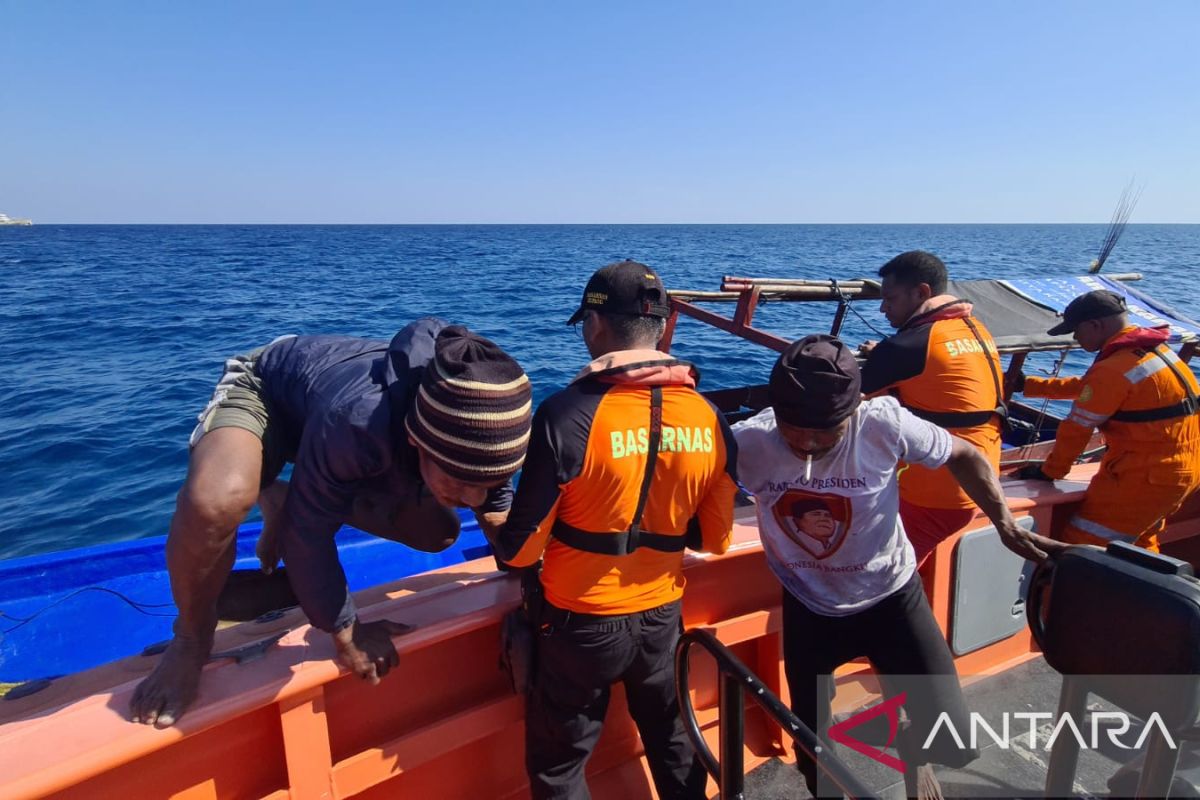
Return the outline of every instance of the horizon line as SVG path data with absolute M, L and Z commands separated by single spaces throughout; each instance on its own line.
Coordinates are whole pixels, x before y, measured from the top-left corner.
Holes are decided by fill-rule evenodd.
M 548 227 L 591 226 L 682 226 L 710 227 L 719 226 L 740 227 L 763 226 L 909 226 L 937 225 L 941 226 L 1008 225 L 1110 225 L 1110 220 L 1092 222 L 1072 221 L 1021 221 L 1015 222 L 979 221 L 957 222 L 885 222 L 873 221 L 851 222 L 61 222 L 57 221 L 37 222 L 27 225 L 0 226 L 19 228 L 55 226 L 211 226 L 347 227 Z M 1127 222 L 1132 228 L 1141 225 L 1200 225 L 1200 222 L 1158 221 Z

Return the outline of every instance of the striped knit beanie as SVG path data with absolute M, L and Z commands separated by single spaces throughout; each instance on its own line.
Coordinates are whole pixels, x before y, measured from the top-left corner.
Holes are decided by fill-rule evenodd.
M 435 344 L 435 355 L 426 368 L 415 401 L 406 418 L 406 429 L 412 438 L 448 476 L 470 483 L 491 484 L 508 479 L 519 470 L 525 457 L 531 425 L 531 385 L 521 366 L 494 343 L 459 326 L 449 326 L 440 331 Z

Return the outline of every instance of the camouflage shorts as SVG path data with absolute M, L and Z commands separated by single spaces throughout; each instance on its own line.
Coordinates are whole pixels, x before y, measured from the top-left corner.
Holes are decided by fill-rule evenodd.
M 205 434 L 217 429 L 227 427 L 240 428 L 251 432 L 263 442 L 263 462 L 262 485 L 270 484 L 279 474 L 289 459 L 281 437 L 271 422 L 267 404 L 263 392 L 263 384 L 256 371 L 256 363 L 262 353 L 270 344 L 228 359 L 211 398 L 199 415 L 189 441 L 189 448 L 195 448 Z M 290 337 L 284 336 L 276 339 L 271 344 Z

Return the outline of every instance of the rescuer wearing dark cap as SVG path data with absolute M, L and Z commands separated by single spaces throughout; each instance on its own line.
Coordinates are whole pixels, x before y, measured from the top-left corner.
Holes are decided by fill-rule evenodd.
M 658 798 L 704 798 L 707 775 L 685 732 L 676 691 L 674 653 L 681 631 L 684 547 L 722 554 L 729 546 L 732 532 L 736 448 L 721 413 L 695 389 L 698 376 L 693 366 L 656 349 L 671 310 L 661 278 L 645 264 L 624 260 L 601 268 L 587 282 L 580 305 L 567 322 L 583 324 L 583 339 L 593 360 L 562 390 L 543 401 L 534 416 L 528 456 L 510 515 L 496 545 L 499 557 L 513 567 L 529 567 L 542 558 L 541 582 L 546 600 L 537 620 L 536 676 L 526 704 L 526 766 L 533 798 L 587 798 L 585 767 L 600 735 L 614 683 L 623 683 L 627 705 L 641 737 Z
M 1112 541 L 1129 542 L 1156 552 L 1167 519 L 1200 484 L 1200 424 L 1197 382 L 1192 372 L 1167 346 L 1168 327 L 1145 328 L 1129 324 L 1124 296 L 1108 290 L 1095 290 L 1074 298 L 1062 313 L 1062 321 L 1047 332 L 1053 335 L 1071 334 L 1085 351 L 1099 353 L 1084 377 L 1046 378 L 1018 375 L 1009 387 L 1028 397 L 1075 401 L 1067 418 L 1058 427 L 1054 447 L 1044 463 L 1027 465 L 1018 475 L 1028 479 L 1055 480 L 1065 476 L 1087 445 L 1095 428 L 1103 432 L 1107 447 L 1100 468 L 1091 481 L 1084 502 L 1066 526 L 1062 538 L 1069 542 L 1105 546 Z

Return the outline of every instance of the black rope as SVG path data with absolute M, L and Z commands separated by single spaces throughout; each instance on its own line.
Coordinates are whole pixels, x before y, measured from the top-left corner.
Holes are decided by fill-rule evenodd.
M 33 621 L 40 616 L 51 609 L 77 596 L 90 591 L 106 593 L 118 598 L 140 613 L 149 616 L 174 618 L 177 614 L 163 614 L 145 610 L 172 607 L 173 603 L 154 604 L 140 603 L 132 599 L 120 592 L 106 587 L 92 586 L 79 589 L 43 607 L 27 618 L 19 617 L 0 610 L 0 617 L 16 620 L 18 624 L 3 630 L 0 633 L 6 635 Z
M 1043 401 L 1033 424 L 1034 432 L 1034 438 L 1023 446 L 1018 454 L 1017 462 L 1026 462 L 1030 460 L 1028 456 L 1030 450 L 1036 442 L 1046 416 L 1051 398 L 1047 396 Z M 1070 350 L 1064 348 L 1052 372 L 1048 372 L 1044 367 L 1038 370 L 1052 379 L 1058 378 L 1064 366 Z
M 887 338 L 888 335 L 880 331 L 876 328 L 852 306 L 852 298 L 844 293 L 838 284 L 838 280 L 832 279 L 832 289 L 837 295 L 841 303 L 874 333 L 882 338 Z

